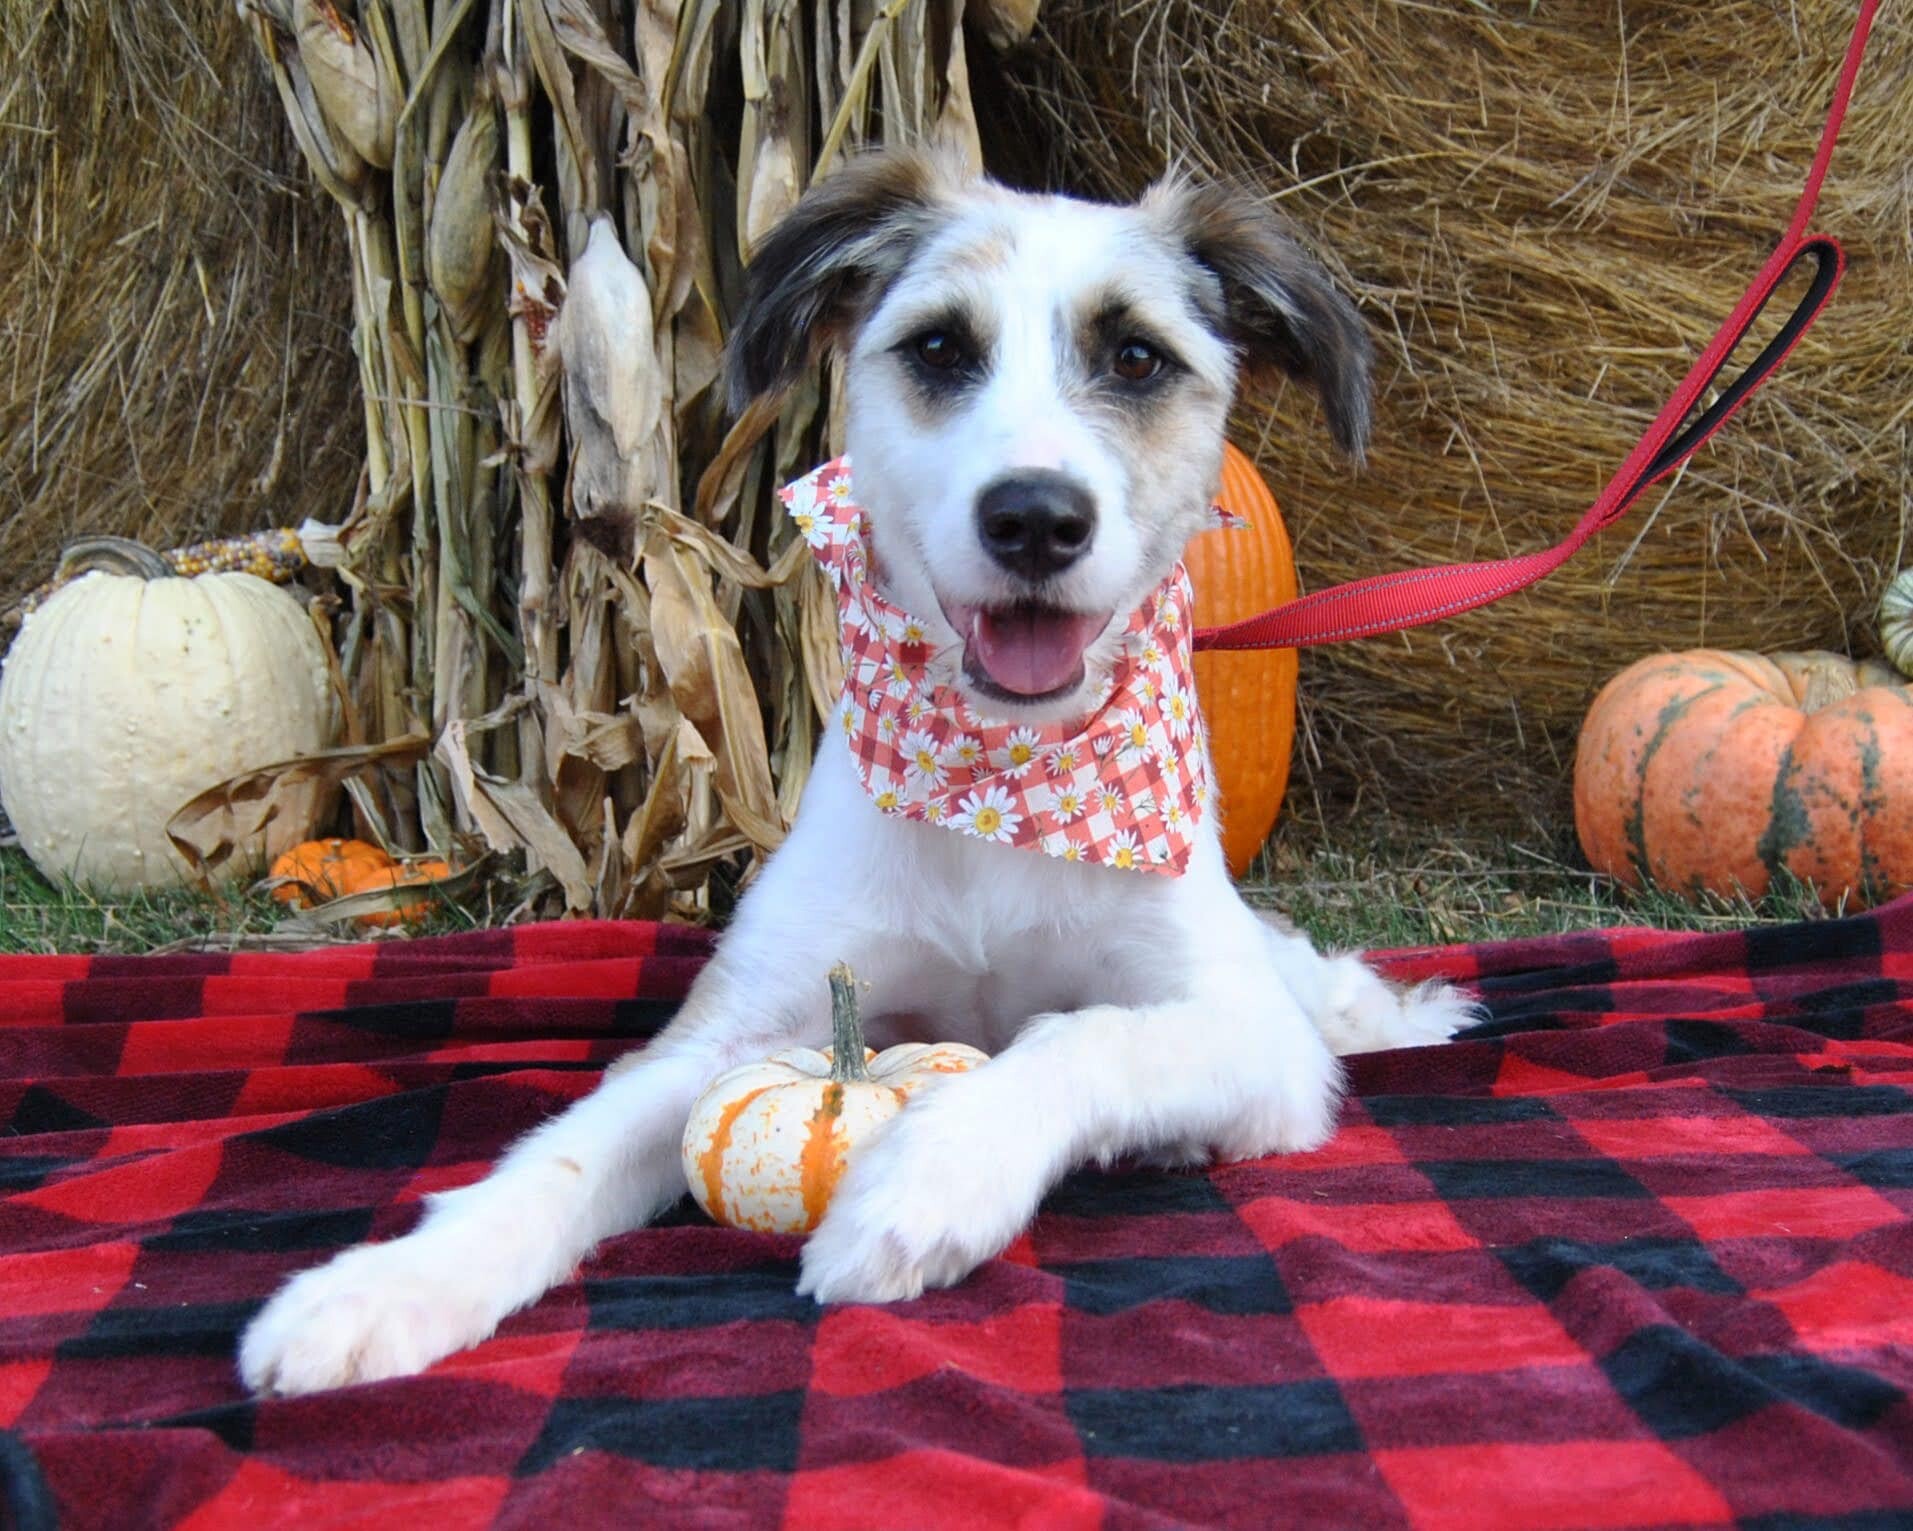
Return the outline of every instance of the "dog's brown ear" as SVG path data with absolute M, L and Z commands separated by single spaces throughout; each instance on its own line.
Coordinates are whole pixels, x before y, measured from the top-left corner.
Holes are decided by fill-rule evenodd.
M 761 396 L 793 383 L 826 345 L 843 343 L 858 316 L 903 266 L 915 241 L 932 224 L 946 185 L 947 169 L 929 153 L 881 150 L 854 158 L 805 194 L 767 236 L 749 260 L 746 295 L 733 322 L 725 357 L 726 393 L 734 413 Z
M 1332 435 L 1342 449 L 1359 460 L 1369 438 L 1372 347 L 1359 315 L 1279 215 L 1251 195 L 1232 188 L 1173 179 L 1150 189 L 1142 204 L 1164 220 L 1168 232 L 1217 283 L 1204 299 L 1211 325 L 1238 350 L 1247 368 L 1275 367 L 1314 388 L 1320 396 Z

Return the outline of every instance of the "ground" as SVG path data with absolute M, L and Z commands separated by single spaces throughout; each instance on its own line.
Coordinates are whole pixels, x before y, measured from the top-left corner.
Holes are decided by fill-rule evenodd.
M 1465 838 L 1365 816 L 1328 832 L 1321 822 L 1298 819 L 1282 824 L 1243 884 L 1252 902 L 1281 909 L 1324 946 L 1347 949 L 1474 941 L 1622 924 L 1696 930 L 1817 915 L 1820 907 L 1800 889 L 1748 904 L 1747 900 L 1711 901 L 1700 908 L 1665 894 L 1633 894 L 1584 866 L 1572 842 L 1536 829 L 1526 836 Z M 362 938 L 359 933 L 298 922 L 266 895 L 240 893 L 219 901 L 190 893 L 108 900 L 48 885 L 17 849 L 0 849 L 0 952 L 138 952 L 199 947 L 290 946 Z M 488 923 L 515 905 L 502 889 L 484 908 L 442 908 L 421 929 L 435 934 Z

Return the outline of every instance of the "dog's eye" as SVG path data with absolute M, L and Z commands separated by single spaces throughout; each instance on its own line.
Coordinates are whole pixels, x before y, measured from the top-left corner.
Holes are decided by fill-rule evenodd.
M 1114 370 L 1119 377 L 1131 382 L 1142 382 L 1154 377 L 1164 365 L 1162 354 L 1146 342 L 1134 338 L 1124 341 L 1115 354 Z
M 955 336 L 945 331 L 932 331 L 919 336 L 914 342 L 915 355 L 924 366 L 936 371 L 949 371 L 960 367 L 965 359 L 964 348 Z

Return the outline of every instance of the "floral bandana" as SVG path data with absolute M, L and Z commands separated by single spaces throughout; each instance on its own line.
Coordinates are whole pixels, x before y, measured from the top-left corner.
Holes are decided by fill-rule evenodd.
M 956 685 L 952 654 L 932 650 L 924 625 L 879 594 L 870 576 L 869 521 L 852 494 L 849 458 L 838 457 L 781 490 L 780 498 L 836 589 L 846 680 L 838 715 L 858 777 L 876 805 L 889 814 L 1067 860 L 1178 876 L 1186 869 L 1197 830 L 1209 807 L 1208 753 L 1191 672 L 1192 601 L 1189 580 L 1180 563 L 1130 618 L 1120 659 L 1082 723 L 1010 724 L 980 716 Z M 1218 510 L 1221 524 L 1241 524 Z

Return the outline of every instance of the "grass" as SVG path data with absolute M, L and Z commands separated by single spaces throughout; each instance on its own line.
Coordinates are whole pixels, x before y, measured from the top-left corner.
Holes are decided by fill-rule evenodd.
M 1341 823 L 1330 836 L 1318 822 L 1291 820 L 1281 827 L 1242 885 L 1251 903 L 1280 909 L 1324 946 L 1347 949 L 1480 941 L 1624 924 L 1674 929 L 1705 929 L 1822 916 L 1809 890 L 1793 887 L 1757 901 L 1710 899 L 1695 905 L 1661 892 L 1632 893 L 1579 864 L 1571 841 L 1557 842 L 1538 829 L 1523 842 L 1434 838 L 1404 823 L 1366 820 Z M 219 899 L 188 892 L 105 898 L 46 882 L 16 848 L 0 849 L 0 952 L 137 953 L 169 950 L 308 945 L 366 938 L 349 927 L 314 925 L 261 894 L 236 892 Z M 413 932 L 435 934 L 494 923 L 512 906 L 485 889 L 483 907 L 443 906 Z
M 1790 883 L 1757 900 L 1705 896 L 1691 901 L 1653 888 L 1636 893 L 1585 866 L 1570 836 L 1558 840 L 1537 829 L 1523 840 L 1434 837 L 1397 821 L 1340 826 L 1332 837 L 1310 824 L 1283 824 L 1242 883 L 1245 897 L 1258 906 L 1278 908 L 1323 946 L 1343 949 L 1476 942 L 1622 925 L 1678 930 L 1701 930 L 1826 917 L 1810 887 Z
M 351 928 L 315 924 L 263 894 L 236 889 L 217 898 L 192 891 L 103 896 L 70 886 L 56 886 L 40 875 L 18 848 L 0 848 L 0 953 L 136 954 L 183 950 L 227 950 L 276 946 L 294 948 L 367 938 Z M 483 923 L 482 915 L 444 904 L 413 928 L 416 933 L 446 933 Z

